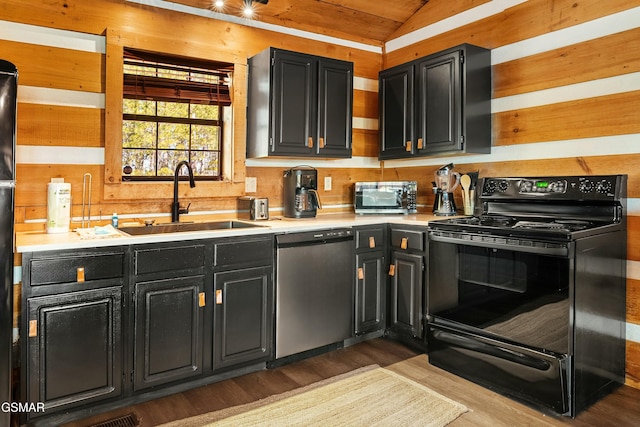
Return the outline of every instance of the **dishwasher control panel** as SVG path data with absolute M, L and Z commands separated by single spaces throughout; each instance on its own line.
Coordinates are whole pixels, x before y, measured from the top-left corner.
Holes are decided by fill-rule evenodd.
M 353 235 L 352 230 L 348 229 L 350 230 L 336 230 L 324 231 L 316 233 L 315 232 L 312 237 L 321 239 L 322 238 L 335 238 L 348 237 Z
M 277 246 L 308 242 L 309 243 L 317 242 L 318 243 L 329 242 L 337 240 L 344 240 L 353 239 L 353 230 L 349 228 L 341 228 L 337 229 L 327 229 L 305 232 L 295 232 L 276 235 Z

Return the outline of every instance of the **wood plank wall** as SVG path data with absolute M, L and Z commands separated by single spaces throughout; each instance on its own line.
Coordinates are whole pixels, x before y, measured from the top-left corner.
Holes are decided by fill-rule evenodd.
M 481 176 L 556 174 L 604 174 L 625 173 L 629 175 L 628 320 L 627 383 L 640 388 L 640 245 L 635 238 L 640 231 L 640 120 L 637 98 L 640 93 L 640 0 L 576 1 L 564 0 L 475 0 L 467 2 L 432 0 L 390 38 L 382 55 L 345 44 L 312 40 L 132 3 L 107 0 L 56 2 L 41 0 L 0 0 L 0 56 L 16 64 L 20 71 L 20 95 L 18 117 L 19 162 L 17 167 L 16 222 L 18 229 L 43 229 L 46 212 L 46 184 L 51 177 L 63 177 L 72 184 L 73 215 L 79 218 L 83 174 L 93 174 L 93 212 L 108 216 L 114 211 L 133 218 L 150 214 L 168 214 L 171 195 L 158 199 L 107 199 L 104 194 L 105 72 L 104 31 L 125 32 L 134 46 L 165 46 L 168 51 L 194 55 L 213 49 L 240 62 L 270 45 L 281 48 L 353 61 L 355 68 L 353 160 L 344 162 L 320 161 L 311 163 L 318 168 L 320 183 L 325 175 L 333 178 L 333 190 L 319 193 L 328 210 L 348 210 L 352 197 L 352 183 L 359 180 L 416 179 L 419 183 L 419 205 L 427 212 L 432 202 L 430 183 L 436 167 L 453 161 L 461 172 L 479 170 Z M 493 49 L 493 149 L 490 155 L 377 163 L 377 71 L 462 43 L 470 43 Z M 245 175 L 259 178 L 257 195 L 269 197 L 272 209 L 281 206 L 281 176 L 288 162 L 249 161 Z M 192 211 L 232 211 L 235 207 L 235 196 L 193 198 Z

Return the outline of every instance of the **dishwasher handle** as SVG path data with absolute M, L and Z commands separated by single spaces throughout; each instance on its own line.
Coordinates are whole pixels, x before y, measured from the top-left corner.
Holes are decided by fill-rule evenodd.
M 353 231 L 350 229 L 333 229 L 329 230 L 323 230 L 308 232 L 284 234 L 276 235 L 276 243 L 277 247 L 289 246 L 299 244 L 322 244 L 348 240 L 353 240 Z

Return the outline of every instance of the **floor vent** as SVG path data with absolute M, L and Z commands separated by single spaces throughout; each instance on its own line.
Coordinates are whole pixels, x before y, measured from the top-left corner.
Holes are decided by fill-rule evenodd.
M 92 425 L 91 427 L 135 427 L 140 426 L 137 417 L 133 413 L 129 414 Z

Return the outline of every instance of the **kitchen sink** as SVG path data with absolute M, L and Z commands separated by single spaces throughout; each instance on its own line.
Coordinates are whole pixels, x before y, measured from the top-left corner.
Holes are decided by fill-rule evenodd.
M 171 223 L 141 226 L 121 227 L 118 229 L 126 234 L 133 235 L 163 234 L 170 233 L 196 231 L 209 231 L 250 228 L 263 227 L 252 223 L 233 220 L 227 221 L 199 222 Z

